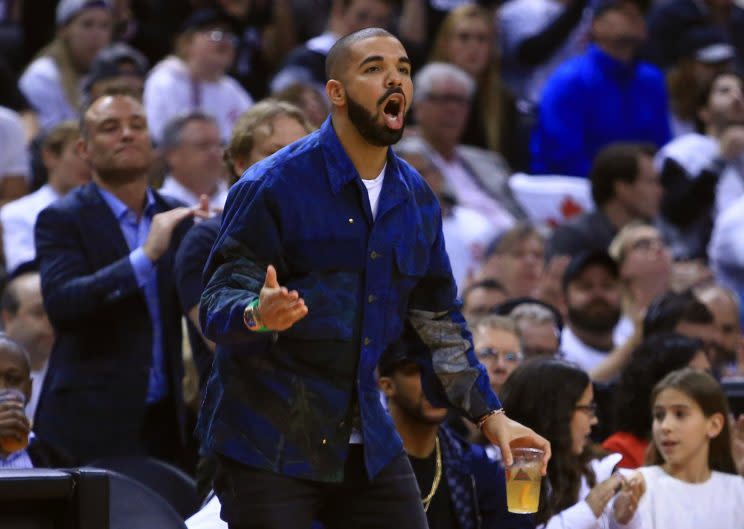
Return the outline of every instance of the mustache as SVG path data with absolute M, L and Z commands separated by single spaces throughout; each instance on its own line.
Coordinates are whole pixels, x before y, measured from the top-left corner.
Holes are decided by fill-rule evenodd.
M 378 100 L 377 105 L 381 105 L 387 98 L 394 94 L 398 94 L 402 95 L 405 102 L 405 95 L 400 86 L 388 88 L 381 98 Z

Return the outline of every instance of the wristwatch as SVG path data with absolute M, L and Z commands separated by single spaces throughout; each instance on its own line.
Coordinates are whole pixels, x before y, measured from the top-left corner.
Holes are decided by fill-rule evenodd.
M 258 307 L 258 298 L 252 302 L 248 304 L 244 310 L 243 316 L 243 320 L 246 327 L 253 332 L 257 332 L 263 329 L 263 326 Z

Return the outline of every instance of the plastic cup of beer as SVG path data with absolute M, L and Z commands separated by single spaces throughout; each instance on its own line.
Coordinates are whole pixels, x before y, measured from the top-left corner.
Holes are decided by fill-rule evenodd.
M 532 448 L 512 448 L 513 464 L 506 468 L 506 483 L 507 507 L 509 512 L 524 514 L 537 512 L 539 503 L 541 480 L 541 470 L 544 454 L 543 450 Z
M 28 446 L 29 438 L 28 440 L 29 432 L 27 431 L 22 434 L 22 439 L 18 439 L 15 435 L 0 437 L 0 449 L 6 454 L 10 454 L 24 449 Z M 0 405 L 5 402 L 12 400 L 19 401 L 25 408 L 26 400 L 25 393 L 15 389 L 6 389 L 4 390 L 0 390 Z

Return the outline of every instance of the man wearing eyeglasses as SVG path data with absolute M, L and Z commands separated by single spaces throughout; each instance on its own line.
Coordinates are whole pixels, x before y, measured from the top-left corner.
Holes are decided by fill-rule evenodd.
M 489 315 L 477 321 L 472 328 L 474 348 L 479 361 L 486 367 L 491 386 L 497 394 L 509 376 L 523 360 L 523 354 L 520 347 L 520 341 L 515 323 L 508 317 Z
M 253 99 L 236 80 L 226 75 L 235 58 L 236 39 L 230 20 L 215 10 L 203 9 L 197 11 L 185 21 L 177 50 L 181 57 L 171 56 L 154 67 L 145 84 L 144 100 L 152 137 L 158 143 L 162 142 L 165 125 L 173 118 L 188 111 L 199 110 L 214 117 L 219 127 L 223 143 L 229 139 L 232 128 L 239 116 L 253 104 Z

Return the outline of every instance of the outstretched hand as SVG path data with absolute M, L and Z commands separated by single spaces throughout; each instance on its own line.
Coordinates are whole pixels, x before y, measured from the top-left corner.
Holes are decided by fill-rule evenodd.
M 263 326 L 272 331 L 282 331 L 289 328 L 308 314 L 308 308 L 296 290 L 288 291 L 287 287 L 282 287 L 278 282 L 276 270 L 273 266 L 268 265 L 264 284 L 260 291 L 259 298 L 258 312 Z
M 543 462 L 540 472 L 543 476 L 547 474 L 547 465 L 551 455 L 551 447 L 549 441 L 536 433 L 531 429 L 509 418 L 503 412 L 489 417 L 483 425 L 482 432 L 490 442 L 500 447 L 504 464 L 507 468 L 513 464 L 512 448 L 523 447 L 536 448 L 544 451 Z

